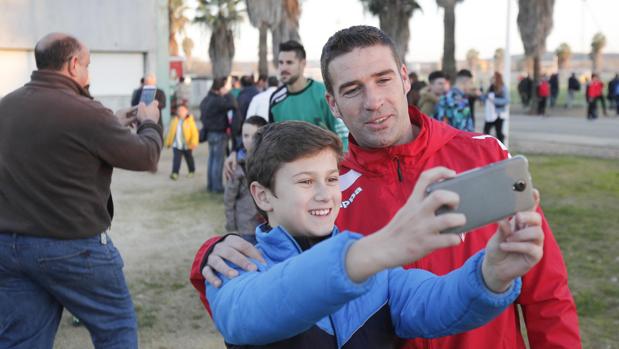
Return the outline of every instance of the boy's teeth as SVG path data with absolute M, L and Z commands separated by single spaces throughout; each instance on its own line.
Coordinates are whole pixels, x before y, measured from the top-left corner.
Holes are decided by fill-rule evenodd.
M 310 213 L 311 215 L 320 216 L 324 216 L 329 214 L 330 210 L 331 209 L 321 209 L 319 210 L 311 210 Z

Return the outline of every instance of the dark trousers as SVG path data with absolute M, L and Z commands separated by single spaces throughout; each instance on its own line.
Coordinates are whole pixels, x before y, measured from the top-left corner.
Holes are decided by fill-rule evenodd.
M 228 139 L 225 132 L 216 132 L 212 131 L 207 134 L 209 149 L 209 153 L 207 169 L 208 172 L 207 177 L 207 191 L 211 192 L 222 193 L 224 192 L 223 181 L 223 166 L 225 158 L 226 147 L 228 143 Z
M 502 131 L 503 123 L 504 119 L 498 118 L 493 122 L 485 122 L 484 127 L 484 134 L 488 134 L 489 135 L 492 128 L 494 127 L 495 129 L 496 134 L 496 138 L 503 143 L 504 139 L 504 135 Z
M 590 100 L 589 100 L 588 104 L 587 113 L 587 119 L 596 119 L 597 117 L 597 99 L 599 98 L 595 98 Z
M 544 115 L 546 110 L 547 97 L 538 97 L 538 106 L 537 111 L 539 115 Z
M 178 174 L 180 169 L 182 157 L 184 157 L 186 161 L 188 167 L 189 173 L 195 172 L 195 168 L 194 159 L 192 154 L 192 150 L 186 149 L 188 150 L 181 150 L 173 147 L 173 166 L 172 173 Z

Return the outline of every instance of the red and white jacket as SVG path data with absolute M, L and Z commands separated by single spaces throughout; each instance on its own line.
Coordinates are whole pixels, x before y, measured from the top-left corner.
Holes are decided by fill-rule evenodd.
M 407 144 L 378 149 L 366 149 L 359 147 L 351 137 L 349 151 L 340 167 L 340 185 L 342 189 L 342 206 L 335 224 L 340 228 L 369 235 L 386 225 L 408 199 L 421 172 L 434 167 L 443 166 L 454 170 L 458 173 L 504 159 L 509 156 L 506 148 L 493 137 L 460 131 L 428 117 L 412 107 L 409 111 L 411 122 L 419 127 L 420 131 L 415 140 Z M 544 217 L 543 228 L 545 234 L 544 257 L 523 279 L 522 292 L 517 301 L 522 307 L 531 348 L 581 348 L 576 308 L 568 286 L 568 276 L 561 252 L 547 222 Z M 408 341 L 404 348 L 525 348 L 520 331 L 516 304 L 487 325 L 463 334 L 435 339 L 418 339 Z M 438 250 L 407 267 L 424 269 L 439 275 L 443 275 L 461 266 L 470 257 L 485 246 L 488 240 L 497 230 L 497 224 L 491 224 L 463 235 L 464 242 L 458 246 Z
M 371 234 L 386 225 L 407 200 L 419 176 L 424 170 L 439 166 L 451 168 L 458 173 L 504 159 L 509 156 L 506 148 L 493 137 L 460 131 L 422 114 L 412 107 L 409 111 L 411 122 L 420 128 L 420 132 L 412 142 L 387 148 L 369 150 L 359 147 L 351 136 L 348 152 L 340 167 L 340 185 L 342 189 L 342 207 L 335 224 L 341 229 L 366 234 Z M 544 217 L 543 228 L 545 234 L 544 257 L 533 269 L 522 278 L 522 291 L 517 301 L 522 307 L 529 341 L 532 349 L 568 348 L 573 349 L 581 348 L 576 308 L 568 284 L 568 276 L 561 252 L 547 222 Z M 486 326 L 458 335 L 434 339 L 417 339 L 407 341 L 403 348 L 452 348 L 525 349 L 515 304 Z M 463 265 L 468 258 L 484 247 L 497 228 L 495 223 L 463 235 L 464 242 L 458 246 L 435 251 L 408 267 L 425 269 L 441 276 Z M 204 280 L 201 274 L 201 266 L 207 253 L 220 237 L 209 239 L 200 247 L 193 264 L 190 278 L 205 306 L 209 310 L 204 294 Z

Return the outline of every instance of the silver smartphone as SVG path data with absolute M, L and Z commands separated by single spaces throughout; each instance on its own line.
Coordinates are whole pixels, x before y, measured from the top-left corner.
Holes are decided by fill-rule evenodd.
M 508 159 L 462 173 L 453 178 L 431 184 L 427 189 L 427 194 L 440 189 L 459 193 L 460 201 L 458 208 L 442 207 L 437 210 L 437 215 L 450 212 L 463 213 L 466 217 L 466 224 L 462 226 L 451 228 L 441 232 L 444 233 L 462 233 L 495 222 L 519 212 L 533 209 L 535 204 L 532 190 L 533 186 L 530 174 L 528 170 L 528 160 L 523 156 L 519 155 Z
M 148 105 L 154 101 L 157 89 L 157 87 L 153 85 L 147 85 L 143 86 L 142 91 L 140 98 L 140 102 L 142 102 L 146 105 Z

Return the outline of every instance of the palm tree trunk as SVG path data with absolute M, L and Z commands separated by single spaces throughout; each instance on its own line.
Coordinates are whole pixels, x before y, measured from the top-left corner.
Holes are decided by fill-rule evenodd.
M 212 73 L 214 78 L 225 77 L 229 76 L 232 68 L 232 60 L 235 54 L 234 39 L 232 31 L 224 24 L 219 24 L 212 32 L 209 45 L 209 55 L 212 65 Z
M 592 73 L 597 73 L 600 66 L 599 61 L 600 63 L 600 53 L 595 52 L 595 53 L 592 54 Z
M 266 22 L 262 22 L 259 29 L 259 58 L 258 71 L 259 75 L 264 75 L 264 76 L 268 75 L 267 47 L 267 38 L 268 26 Z
M 540 59 L 541 54 L 538 53 L 533 56 L 533 90 L 531 94 L 530 109 L 530 115 L 536 115 L 537 113 L 538 101 L 537 88 L 540 81 L 541 69 Z
M 379 23 L 380 27 L 394 42 L 401 62 L 405 64 L 405 56 L 408 50 L 408 42 L 410 38 L 410 32 L 409 23 L 410 17 L 401 9 L 396 6 L 391 7 L 387 7 L 386 11 L 379 14 Z
M 456 73 L 455 50 L 455 3 L 444 7 L 444 49 L 442 61 L 442 71 L 451 79 L 455 78 Z

